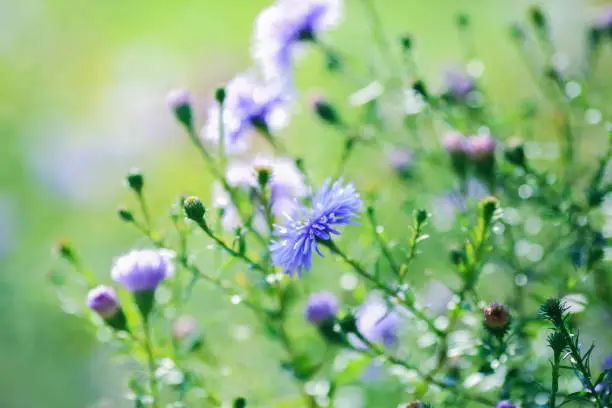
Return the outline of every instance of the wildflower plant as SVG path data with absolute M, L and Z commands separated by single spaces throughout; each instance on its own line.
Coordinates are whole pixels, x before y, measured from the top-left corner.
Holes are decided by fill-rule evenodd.
M 599 50 L 608 41 L 609 18 L 599 18 L 588 33 L 590 55 L 586 72 L 574 73 L 553 64 L 558 58 L 545 11 L 533 6 L 525 20 L 509 28 L 509 37 L 534 75 L 540 96 L 529 109 L 520 108 L 520 120 L 510 121 L 489 99 L 476 68 L 481 64 L 472 53 L 465 67 L 445 71 L 444 88 L 436 92 L 420 74 L 419 61 L 414 59 L 415 42 L 410 34 L 390 42 L 373 0 L 362 0 L 384 70 L 361 71 L 360 65 L 327 42 L 326 33 L 341 24 L 344 5 L 340 0 L 277 0 L 256 17 L 252 47 L 254 66 L 215 91 L 208 114 L 201 117 L 188 90 L 171 92 L 166 103 L 214 178 L 212 200 L 183 195 L 169 199 L 169 217 L 163 224 L 149 209 L 146 192 L 155 187 L 139 170 L 132 170 L 125 179 L 137 209 L 120 208 L 118 219 L 142 233 L 146 241 L 108 263 L 107 277 L 92 271 L 70 242 L 58 244 L 56 254 L 75 271 L 73 275 L 57 272 L 51 278 L 64 302 L 67 286 L 78 286 L 84 313 L 123 357 L 132 361 L 127 381 L 129 405 L 136 407 L 384 407 L 560 407 L 569 403 L 602 408 L 612 405 L 611 359 L 598 368 L 595 342 L 611 340 L 604 324 L 587 349 L 574 314 L 583 313 L 597 319 L 598 310 L 612 310 L 610 275 L 606 261 L 610 183 L 607 171 L 612 153 L 612 123 L 604 121 L 598 90 L 587 87 Z M 199 315 L 184 312 L 203 285 L 219 292 L 227 300 L 219 308 L 246 308 L 265 342 L 271 375 L 281 382 L 267 390 L 230 386 L 222 374 L 228 369 L 216 354 L 224 346 L 210 343 Z M 318 93 L 308 106 L 315 117 L 341 136 L 342 151 L 323 176 L 292 150 L 291 133 L 283 130 L 300 99 L 294 76 L 307 50 L 322 53 L 330 76 L 356 82 L 349 113 Z M 542 161 L 532 137 L 538 110 L 553 110 L 551 137 L 560 137 L 560 154 L 549 162 Z M 348 167 L 358 148 L 365 150 L 391 171 L 378 178 L 368 162 L 356 170 Z M 582 157 L 578 145 L 587 133 L 596 139 L 597 160 Z M 461 37 L 470 37 L 471 18 L 460 14 L 456 25 Z M 346 403 L 346 391 L 360 389 L 359 403 Z M 439 189 L 426 174 L 445 175 Z M 399 92 L 402 110 L 390 109 Z M 202 255 L 204 247 L 212 249 L 212 256 Z M 588 129 L 580 119 L 586 116 L 591 122 Z M 574 311 L 571 301 L 587 312 Z M 427 294 L 427 285 L 438 284 Z

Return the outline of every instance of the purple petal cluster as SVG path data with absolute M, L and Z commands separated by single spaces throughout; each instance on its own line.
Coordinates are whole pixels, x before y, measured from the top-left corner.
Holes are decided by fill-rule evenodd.
M 237 153 L 242 152 L 248 148 L 250 143 L 247 135 L 255 129 L 259 129 L 272 132 L 280 129 L 288 123 L 288 113 L 287 106 L 291 96 L 286 88 L 271 84 L 263 84 L 254 73 L 249 72 L 238 75 L 226 85 L 226 96 L 223 106 L 223 135 L 226 152 Z M 215 104 L 209 109 L 208 120 L 203 132 L 206 139 L 216 144 L 220 143 L 221 122 L 219 105 Z
M 448 69 L 445 73 L 445 80 L 448 92 L 452 97 L 458 100 L 462 100 L 468 97 L 471 92 L 475 89 L 475 84 L 474 80 L 471 76 L 464 72 L 457 69 Z
M 150 291 L 155 290 L 161 281 L 173 275 L 174 271 L 174 265 L 172 261 L 175 255 L 173 251 L 162 249 L 146 249 L 142 250 L 134 250 L 125 255 L 116 258 L 113 265 L 111 273 L 111 278 L 116 282 L 122 285 L 132 292 Z
M 279 0 L 274 4 L 263 10 L 256 19 L 252 49 L 253 57 L 259 64 L 266 79 L 279 80 L 284 83 L 292 77 L 293 60 L 300 51 L 304 42 L 315 40 L 320 33 L 328 30 L 338 25 L 342 17 L 342 0 Z
M 108 318 L 113 316 L 119 309 L 119 301 L 114 289 L 108 286 L 100 285 L 89 291 L 87 298 L 87 306 L 103 318 Z
M 511 402 L 507 400 L 502 400 L 501 402 L 500 400 L 496 406 L 496 408 L 517 408 L 517 406 Z
M 306 320 L 313 324 L 317 324 L 330 319 L 334 317 L 338 311 L 339 305 L 338 300 L 334 294 L 330 292 L 320 292 L 311 295 L 308 299 L 305 314 Z
M 314 250 L 321 256 L 324 256 L 318 245 L 318 241 L 326 241 L 331 239 L 333 235 L 341 234 L 335 227 L 354 224 L 354 220 L 358 215 L 363 203 L 352 184 L 343 185 L 342 178 L 333 183 L 329 179 L 311 199 L 312 207 L 299 206 L 294 217 L 288 216 L 288 221 L 282 226 L 276 226 L 277 241 L 273 241 L 270 247 L 273 265 L 282 267 L 284 272 L 292 276 L 296 270 L 301 278 L 303 270 L 310 271 Z

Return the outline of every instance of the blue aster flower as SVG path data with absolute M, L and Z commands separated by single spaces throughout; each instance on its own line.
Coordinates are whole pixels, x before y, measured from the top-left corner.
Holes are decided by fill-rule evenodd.
M 329 292 L 319 292 L 311 295 L 308 299 L 305 312 L 305 316 L 308 321 L 313 324 L 318 324 L 327 320 L 333 319 L 337 312 L 339 307 L 339 301 L 333 293 Z
M 248 72 L 238 75 L 226 85 L 226 96 L 223 107 L 224 144 L 227 152 L 234 153 L 242 152 L 248 148 L 249 142 L 248 133 L 256 129 L 263 129 L 267 131 L 274 132 L 284 127 L 288 122 L 289 115 L 288 104 L 291 98 L 291 94 L 286 87 L 282 87 L 274 84 L 262 84 L 254 73 Z M 204 129 L 204 137 L 214 143 L 219 143 L 220 135 L 220 122 L 219 107 L 216 103 L 209 111 L 207 124 Z
M 290 77 L 295 56 L 301 51 L 303 43 L 315 40 L 320 33 L 330 29 L 339 24 L 342 17 L 342 0 L 278 0 L 275 4 L 263 10 L 256 19 L 252 49 L 253 57 L 260 65 L 266 79 L 270 79 L 285 81 Z
M 311 197 L 312 209 L 299 205 L 294 216 L 287 216 L 288 220 L 284 226 L 276 226 L 276 233 L 278 240 L 272 242 L 270 246 L 272 261 L 275 266 L 282 266 L 284 272 L 292 276 L 297 269 L 300 278 L 304 270 L 309 271 L 311 267 L 313 251 L 317 252 L 320 256 L 324 256 L 318 245 L 319 241 L 327 241 L 332 239 L 332 235 L 340 235 L 337 227 L 351 224 L 356 225 L 354 219 L 358 217 L 358 213 L 361 209 L 363 203 L 351 182 L 344 186 L 341 178 L 332 184 L 329 178 L 326 183 Z

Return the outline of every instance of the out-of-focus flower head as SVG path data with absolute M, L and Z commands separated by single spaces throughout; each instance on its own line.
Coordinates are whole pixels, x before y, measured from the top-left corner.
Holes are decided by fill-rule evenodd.
M 600 30 L 612 30 L 612 5 L 609 5 L 602 10 L 595 18 L 593 23 L 594 27 Z
M 414 152 L 410 148 L 399 146 L 395 146 L 387 150 L 387 159 L 391 167 L 400 175 L 405 176 L 409 174 L 413 167 L 414 163 Z
M 343 15 L 343 7 L 342 0 L 279 0 L 275 3 L 263 10 L 256 19 L 252 48 L 253 57 L 259 64 L 267 80 L 274 80 L 285 84 L 293 78 L 293 65 L 296 55 L 300 53 L 304 42 L 316 40 L 319 34 L 338 25 Z
M 263 84 L 253 72 L 247 72 L 238 75 L 228 83 L 225 89 L 226 96 L 223 105 L 223 135 L 225 148 L 228 153 L 237 153 L 244 152 L 250 145 L 249 133 L 255 130 L 272 133 L 283 128 L 288 122 L 289 117 L 288 106 L 291 96 L 287 89 L 272 83 Z M 203 136 L 208 140 L 216 144 L 220 143 L 221 122 L 219 104 L 215 103 L 209 110 L 207 123 L 203 130 Z
M 318 324 L 324 321 L 334 318 L 338 310 L 339 306 L 338 300 L 334 294 L 330 292 L 320 292 L 311 295 L 308 299 L 305 312 L 306 320 L 313 324 Z
M 276 217 L 286 213 L 290 213 L 296 208 L 296 199 L 303 197 L 308 193 L 302 174 L 291 159 L 283 157 L 275 158 L 264 156 L 257 156 L 250 161 L 242 160 L 232 161 L 226 171 L 226 177 L 229 185 L 233 187 L 254 188 L 259 189 L 258 170 L 265 168 L 270 170 L 270 178 L 267 185 L 270 190 L 270 199 L 272 207 L 272 212 Z M 224 229 L 235 229 L 240 223 L 237 211 L 230 201 L 229 195 L 223 188 L 220 183 L 214 183 L 213 188 L 213 194 L 215 207 L 224 209 L 222 224 Z M 263 214 L 256 214 L 256 221 L 260 218 L 264 225 Z M 256 227 L 262 223 L 255 222 Z
M 275 227 L 277 239 L 270 246 L 272 261 L 275 266 L 281 266 L 284 272 L 292 276 L 296 270 L 301 278 L 303 270 L 310 271 L 314 250 L 321 256 L 323 256 L 317 242 L 331 240 L 333 235 L 341 234 L 335 227 L 354 224 L 363 203 L 352 184 L 343 185 L 342 178 L 332 184 L 329 178 L 326 183 L 311 198 L 312 208 L 299 205 L 292 216 L 287 215 L 288 219 L 284 225 Z
M 497 144 L 496 139 L 492 136 L 488 134 L 482 134 L 480 135 L 473 136 L 467 139 L 467 152 L 469 156 L 472 160 L 477 161 L 490 158 L 494 155 Z
M 450 68 L 445 71 L 444 77 L 448 94 L 457 100 L 465 100 L 475 88 L 475 83 L 473 78 L 468 74 L 458 69 L 452 69 Z
M 134 250 L 115 259 L 111 273 L 111 278 L 116 282 L 121 284 L 131 292 L 135 293 L 138 292 L 155 290 L 161 281 L 173 275 L 174 271 L 174 265 L 172 261 L 175 255 L 173 251 L 165 249 L 143 249 L 141 250 Z
M 379 297 L 375 295 L 371 295 L 359 308 L 357 312 L 357 320 L 356 324 L 359 332 L 366 340 L 373 343 L 382 342 L 385 347 L 389 347 L 398 342 L 398 334 L 401 323 L 401 318 L 398 312 L 392 309 Z M 364 348 L 367 346 L 359 338 L 353 335 L 348 338 L 354 346 L 358 348 Z
M 511 402 L 507 400 L 502 400 L 501 402 L 500 400 L 496 406 L 496 408 L 517 408 L 517 406 Z
M 510 316 L 508 308 L 506 306 L 496 302 L 494 302 L 484 309 L 484 320 L 485 324 L 489 329 L 496 330 L 503 329 L 507 327 L 510 321 Z

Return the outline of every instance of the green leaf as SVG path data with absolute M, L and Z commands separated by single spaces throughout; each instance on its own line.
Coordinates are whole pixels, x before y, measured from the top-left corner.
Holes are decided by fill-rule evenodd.
M 366 367 L 370 364 L 371 360 L 370 356 L 358 356 L 356 355 L 350 359 L 345 368 L 337 372 L 334 376 L 334 381 L 338 387 L 339 386 L 349 384 L 354 382 L 358 380 L 361 376 Z

